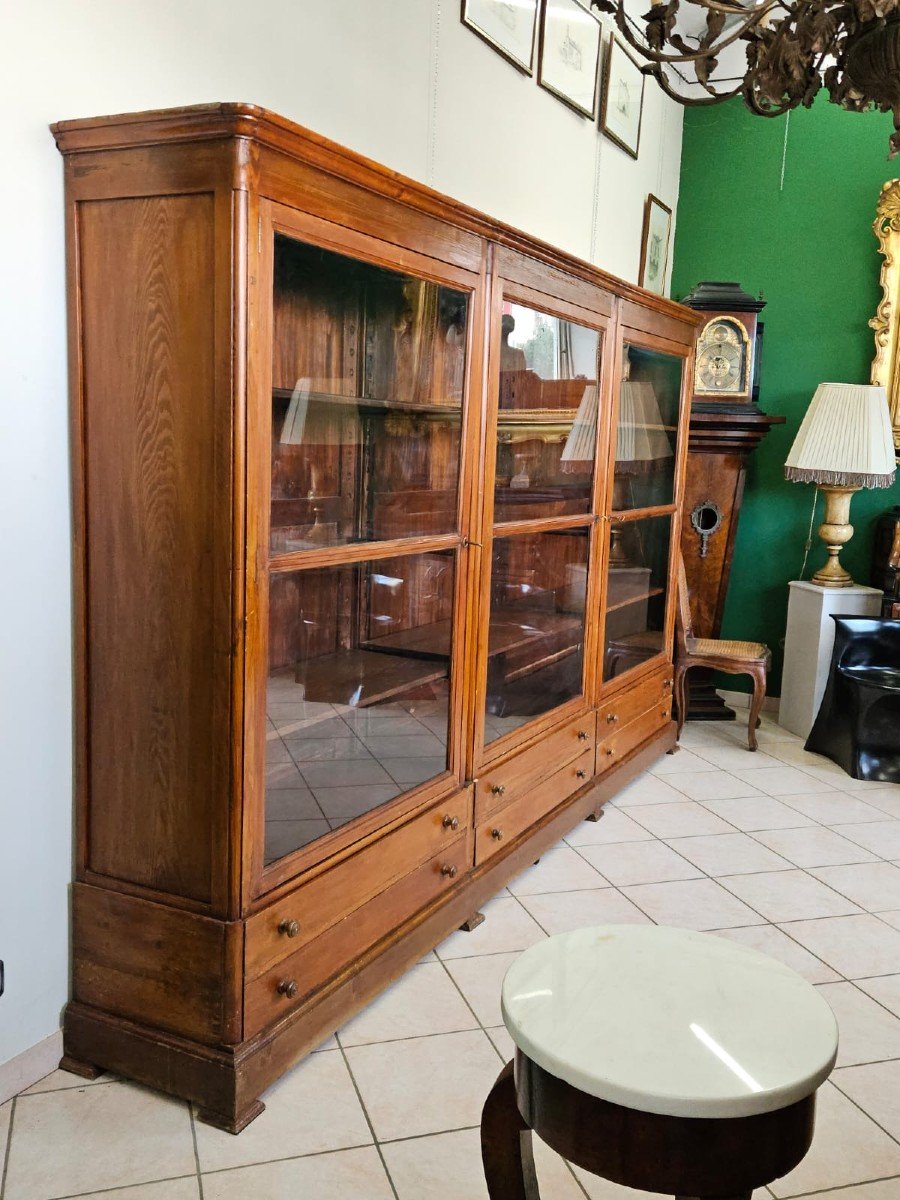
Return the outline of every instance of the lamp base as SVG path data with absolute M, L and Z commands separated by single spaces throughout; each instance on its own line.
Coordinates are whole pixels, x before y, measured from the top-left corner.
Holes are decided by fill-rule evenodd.
M 855 586 L 853 579 L 840 563 L 839 556 L 842 547 L 852 538 L 854 530 L 848 519 L 852 495 L 861 489 L 857 486 L 818 485 L 825 498 L 824 520 L 817 532 L 825 545 L 829 556 L 827 562 L 813 576 L 811 582 L 824 587 L 839 588 Z

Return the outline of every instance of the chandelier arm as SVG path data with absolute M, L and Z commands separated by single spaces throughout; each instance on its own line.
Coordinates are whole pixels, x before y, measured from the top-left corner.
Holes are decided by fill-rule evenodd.
M 685 107 L 709 107 L 723 102 L 741 93 L 742 82 L 732 90 L 725 92 L 716 92 L 710 85 L 704 85 L 706 90 L 710 94 L 706 97 L 687 97 L 675 91 L 668 82 L 662 64 L 658 64 L 652 68 L 648 72 L 657 82 L 663 92 L 669 97 Z
M 623 0 L 618 0 L 615 18 L 616 25 L 630 46 L 646 60 L 653 63 L 685 63 L 716 56 L 723 50 L 735 42 L 742 39 L 753 28 L 777 5 L 777 0 L 767 0 L 766 4 L 756 11 L 730 35 L 717 44 L 692 53 L 668 54 L 652 49 L 645 40 L 641 41 L 636 38 L 628 26 L 629 19 L 625 13 Z

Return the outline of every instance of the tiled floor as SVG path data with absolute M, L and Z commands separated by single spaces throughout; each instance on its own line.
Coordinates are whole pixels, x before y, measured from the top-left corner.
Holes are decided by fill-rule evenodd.
M 117 1080 L 84 1081 L 56 1072 L 0 1109 L 1 1200 L 43 1200 L 77 1196 L 85 1200 L 394 1200 L 485 1200 L 477 1128 L 482 1101 L 511 1048 L 499 1012 L 499 983 L 516 953 L 549 934 L 589 924 L 654 920 L 718 933 L 781 958 L 820 988 L 838 1016 L 842 1043 L 837 1069 L 820 1094 L 818 1128 L 812 1150 L 800 1167 L 753 1200 L 814 1195 L 832 1200 L 900 1200 L 900 788 L 856 783 L 826 761 L 804 753 L 800 742 L 766 720 L 756 757 L 742 749 L 742 726 L 688 726 L 680 753 L 666 758 L 619 797 L 596 825 L 585 822 L 485 908 L 487 921 L 473 933 L 457 933 L 268 1093 L 266 1112 L 237 1139 L 196 1123 L 187 1106 Z M 638 1200 L 643 1196 L 585 1175 L 540 1146 L 537 1155 L 544 1200 Z

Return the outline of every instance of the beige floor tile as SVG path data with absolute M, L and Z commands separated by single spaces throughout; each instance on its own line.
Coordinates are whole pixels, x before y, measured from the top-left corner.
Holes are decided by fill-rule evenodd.
M 579 851 L 604 877 L 616 886 L 641 883 L 653 883 L 696 878 L 702 874 L 697 868 L 659 841 L 650 841 L 601 846 L 582 847 Z
M 515 1052 L 515 1045 L 504 1025 L 488 1028 L 486 1031 L 501 1057 L 504 1064 L 512 1060 Z
M 486 955 L 449 961 L 446 968 L 483 1026 L 497 1026 L 502 1024 L 500 1001 L 502 981 L 509 968 L 519 957 L 518 951 L 510 954 Z
M 688 771 L 704 771 L 714 769 L 711 764 L 697 755 L 686 749 L 682 749 L 671 755 L 665 755 L 650 768 L 652 774 L 659 777 L 668 777 Z
M 347 1050 L 348 1061 L 378 1139 L 390 1140 L 478 1125 L 484 1101 L 500 1070 L 497 1052 L 485 1033 L 472 1031 L 357 1047 Z
M 7 1141 L 12 1111 L 12 1100 L 0 1105 L 0 1165 L 6 1162 L 6 1156 Z M 2 1167 L 0 1167 L 0 1179 L 2 1179 Z
M 877 808 L 889 817 L 900 819 L 900 785 L 893 785 L 889 787 L 867 790 L 865 794 L 866 803 L 873 807 Z
M 878 912 L 878 918 L 896 929 L 900 929 L 900 910 L 895 910 L 891 911 Z M 892 865 L 900 867 L 900 863 L 896 863 Z
M 59 1090 L 18 1099 L 10 1146 L 4 1200 L 36 1200 L 104 1190 L 190 1174 L 196 1170 L 189 1112 L 185 1104 L 127 1083 L 114 1083 L 102 1086 Z
M 761 794 L 749 797 L 730 798 L 719 800 L 705 801 L 705 806 L 741 831 L 750 832 L 783 828 L 813 827 L 816 823 L 813 819 L 802 814 L 781 801 Z
M 734 747 L 734 742 L 717 727 L 717 723 L 695 722 L 689 722 L 685 724 L 679 739 L 679 744 L 682 748 L 696 752 L 705 747 Z
M 760 791 L 773 796 L 787 796 L 810 793 L 811 786 L 817 790 L 826 791 L 830 785 L 821 781 L 817 783 L 805 772 L 791 766 L 784 765 L 773 768 L 739 769 L 731 772 L 738 778 Z
M 805 1159 L 789 1174 L 769 1185 L 772 1192 L 779 1199 L 888 1177 L 900 1173 L 900 1146 L 884 1132 L 831 1084 L 827 1083 L 818 1092 L 816 1126 L 813 1144 Z
M 729 832 L 709 836 L 681 837 L 666 841 L 669 846 L 710 876 L 765 871 L 790 870 L 791 864 L 746 834 L 738 832 Z
M 860 911 L 859 907 L 805 872 L 797 870 L 721 877 L 719 882 L 769 921 L 778 923 L 820 918 L 852 915 Z
M 875 855 L 843 837 L 832 829 L 824 827 L 805 827 L 803 828 L 760 830 L 754 834 L 755 839 L 801 868 L 822 867 L 871 862 L 876 861 Z
M 755 949 L 782 962 L 804 977 L 807 981 L 814 984 L 838 981 L 840 977 L 838 973 L 817 958 L 806 949 L 772 924 L 718 930 L 715 934 Z
M 900 972 L 900 931 L 891 928 L 877 917 L 867 915 L 838 917 L 789 923 L 784 924 L 784 931 L 848 979 L 894 974 Z
M 847 1095 L 882 1127 L 895 1138 L 900 1138 L 900 1061 L 888 1061 L 866 1065 L 846 1067 L 834 1073 L 833 1080 L 836 1086 Z
M 715 882 L 706 878 L 693 880 L 642 885 L 623 888 L 624 894 L 657 923 L 701 931 L 763 923 L 762 918 Z
M 758 789 L 726 772 L 707 764 L 710 769 L 705 771 L 687 771 L 671 778 L 673 786 L 689 799 L 705 802 L 761 795 Z
M 204 1200 L 286 1200 L 291 1197 L 306 1200 L 393 1200 L 393 1193 L 378 1151 L 373 1146 L 247 1167 L 203 1176 Z
M 879 821 L 835 826 L 835 831 L 885 859 L 893 859 L 900 858 L 900 819 L 891 821 Z
M 877 1181 L 835 1190 L 822 1191 L 815 1193 L 815 1200 L 897 1200 L 900 1195 L 900 1176 L 893 1179 Z
M 593 1175 L 578 1167 L 573 1167 L 575 1174 L 582 1185 L 590 1200 L 664 1200 L 659 1193 L 633 1189 L 619 1185 Z M 758 1189 L 753 1192 L 752 1200 L 770 1200 L 770 1194 L 764 1189 Z
M 396 983 L 369 1005 L 340 1031 L 339 1040 L 344 1047 L 376 1042 L 477 1028 L 477 1022 L 442 965 L 436 961 L 414 966 Z
M 777 767 L 780 759 L 762 750 L 751 752 L 745 741 L 743 746 L 718 740 L 701 745 L 694 750 L 697 755 L 715 766 L 725 770 L 740 769 L 756 769 L 764 767 Z
M 900 908 L 900 869 L 887 861 L 854 865 L 811 868 L 811 874 L 868 911 L 877 912 Z
M 566 837 L 567 844 L 574 847 L 599 844 L 607 844 L 648 840 L 652 840 L 653 835 L 636 822 L 627 812 L 607 804 L 601 811 L 602 815 L 598 821 L 582 821 Z
M 121 1189 L 108 1190 L 79 1195 L 77 1200 L 200 1200 L 200 1186 L 196 1174 L 192 1176 L 179 1179 L 173 1179 Z
M 523 903 L 535 920 L 551 935 L 591 926 L 611 924 L 650 924 L 648 917 L 615 889 L 607 887 L 598 890 L 551 894 L 523 898 Z
M 685 796 L 664 779 L 653 775 L 645 774 L 635 780 L 614 797 L 610 803 L 617 809 L 627 809 L 638 806 L 675 802 L 683 802 Z
M 263 1096 L 266 1110 L 236 1137 L 198 1122 L 195 1126 L 201 1171 L 206 1172 L 363 1145 L 373 1140 L 343 1057 L 339 1050 L 313 1054 L 290 1071 Z
M 802 794 L 793 794 L 785 798 L 785 803 L 797 811 L 824 825 L 835 826 L 884 820 L 884 814 L 857 797 L 853 797 L 842 791 L 826 792 L 812 790 Z
M 89 1086 L 95 1086 L 115 1081 L 115 1076 L 108 1074 L 102 1075 L 95 1080 L 88 1080 L 64 1070 L 55 1070 L 21 1093 L 23 1095 L 29 1095 L 52 1091 Z
M 900 974 L 858 980 L 856 986 L 872 997 L 895 1015 L 900 1017 Z
M 840 1036 L 837 1066 L 842 1067 L 879 1062 L 884 1060 L 900 1058 L 900 1020 L 852 983 L 837 982 L 820 986 L 818 989 L 831 1006 L 838 1021 Z
M 634 819 L 657 837 L 665 839 L 733 832 L 732 827 L 702 805 L 692 801 L 685 801 L 681 803 L 642 807 L 634 811 Z
M 400 1200 L 464 1200 L 487 1200 L 487 1191 L 482 1168 L 479 1131 L 475 1129 L 462 1129 L 425 1138 L 393 1142 L 383 1147 L 386 1162 Z M 583 1200 L 583 1195 L 570 1170 L 563 1160 L 535 1137 L 533 1141 L 535 1165 L 542 1197 L 546 1200 Z
M 510 896 L 503 896 L 492 900 L 481 908 L 486 920 L 472 932 L 457 931 L 437 947 L 438 956 L 446 960 L 489 954 L 523 950 L 543 939 L 546 935 L 524 909 L 517 899 Z
M 561 846 L 545 852 L 537 864 L 529 868 L 509 884 L 509 891 L 514 895 L 521 897 L 540 894 L 597 888 L 605 885 L 607 881 L 583 857 L 567 846 Z

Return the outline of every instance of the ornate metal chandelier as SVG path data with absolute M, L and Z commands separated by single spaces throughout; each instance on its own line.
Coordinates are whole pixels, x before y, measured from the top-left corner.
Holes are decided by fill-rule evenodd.
M 893 112 L 895 130 L 890 140 L 890 157 L 900 153 L 900 0 L 763 0 L 741 3 L 730 0 L 657 0 L 641 20 L 643 27 L 626 14 L 625 0 L 590 0 L 593 7 L 613 15 L 623 37 L 645 62 L 644 73 L 654 76 L 668 95 L 684 105 L 710 105 L 740 94 L 753 113 L 771 118 L 799 106 L 810 107 L 818 92 L 825 87 L 831 101 L 855 113 L 873 108 Z M 746 44 L 746 68 L 742 76 L 735 73 L 741 42 Z

